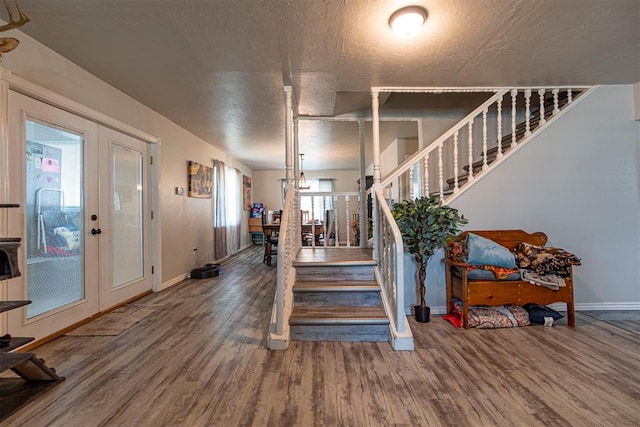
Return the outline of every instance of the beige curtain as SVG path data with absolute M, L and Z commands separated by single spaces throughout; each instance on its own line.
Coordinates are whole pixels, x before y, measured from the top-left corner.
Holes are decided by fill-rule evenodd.
M 218 160 L 214 160 L 213 175 L 213 204 L 214 246 L 214 259 L 219 260 L 227 256 L 227 223 L 226 208 L 227 204 L 226 199 L 226 174 L 224 162 Z

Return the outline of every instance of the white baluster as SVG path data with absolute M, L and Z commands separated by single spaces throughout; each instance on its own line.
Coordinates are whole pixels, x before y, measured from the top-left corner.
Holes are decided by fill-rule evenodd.
M 347 237 L 346 246 L 349 247 L 351 246 L 350 241 L 350 229 L 351 231 L 350 224 L 350 219 L 349 200 L 349 196 L 345 196 L 345 202 L 346 222 L 346 235 Z M 337 240 L 338 236 L 336 233 L 336 238 Z
M 516 127 L 517 101 L 517 92 L 516 88 L 511 90 L 512 106 L 511 123 L 512 133 L 511 148 L 515 147 L 517 143 L 516 137 L 516 133 L 517 125 Z
M 553 105 L 554 103 L 553 115 L 555 115 L 559 113 L 559 101 L 558 97 L 559 93 L 559 88 L 558 90 L 557 88 L 552 90 L 553 96 Z
M 322 198 L 323 208 L 322 213 L 323 211 L 323 216 L 325 217 L 323 246 L 326 247 L 328 244 L 327 233 L 327 229 L 329 221 L 327 220 L 326 213 L 327 212 L 326 205 L 326 198 L 332 196 L 323 196 Z M 314 234 L 314 238 L 315 240 L 315 236 Z
M 339 219 L 338 210 L 338 199 L 337 195 L 334 195 L 333 197 L 334 215 L 333 219 L 334 233 L 334 244 L 336 247 L 339 246 L 339 233 L 338 224 L 339 224 L 338 217 Z M 325 238 L 326 240 L 326 235 Z
M 429 154 L 423 159 L 424 163 L 424 189 L 425 193 L 424 193 L 427 198 L 430 194 L 429 189 L 429 158 L 430 154 Z
M 573 97 L 572 90 L 570 89 L 567 90 L 568 100 L 568 104 L 571 104 L 573 101 Z
M 525 132 L 524 136 L 527 137 L 531 135 L 530 122 L 530 105 L 531 93 L 531 89 L 526 89 L 525 92 Z
M 538 90 L 540 109 L 540 119 L 539 124 L 540 126 L 546 123 L 545 115 L 545 111 L 544 100 L 545 89 L 540 89 Z
M 310 217 L 311 225 L 312 243 L 312 247 L 315 247 L 315 218 L 314 201 L 315 197 L 311 195 L 311 213 Z
M 468 180 L 470 183 L 473 179 L 473 119 L 471 119 L 468 124 L 468 163 L 469 167 L 468 172 Z
M 414 200 L 413 180 L 414 178 L 414 169 L 415 165 L 409 169 L 409 200 Z
M 458 178 L 459 172 L 458 155 L 459 157 L 458 150 L 458 130 L 456 130 L 454 134 L 453 150 L 454 164 L 454 193 L 455 193 L 460 190 L 459 189 L 459 185 Z
M 503 99 L 501 96 L 497 101 L 497 154 L 497 158 L 501 158 L 503 156 L 502 147 L 502 103 Z
M 482 144 L 483 156 L 483 164 L 482 169 L 483 171 L 487 169 L 488 168 L 487 157 L 487 118 L 488 108 L 484 108 L 482 115 L 483 121 L 483 140 Z
M 439 187 L 440 201 L 444 200 L 444 191 L 443 168 L 443 143 L 441 142 L 438 147 L 438 169 L 439 183 Z

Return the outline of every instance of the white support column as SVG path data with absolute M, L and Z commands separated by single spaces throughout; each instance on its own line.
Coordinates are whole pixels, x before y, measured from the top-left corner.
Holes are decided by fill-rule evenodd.
M 296 117 L 293 122 L 294 127 L 293 128 L 293 165 L 294 163 L 293 171 L 293 175 L 295 186 L 295 188 L 299 188 L 300 169 L 299 158 L 299 121 Z
M 292 135 L 293 121 L 292 98 L 292 90 L 291 86 L 284 86 L 285 98 L 285 148 L 286 158 L 285 156 L 286 177 L 287 183 L 293 183 L 293 140 Z
M 372 90 L 371 94 L 372 98 L 372 122 L 373 144 L 373 184 L 372 189 L 373 211 L 373 237 L 374 241 L 373 256 L 376 261 L 379 261 L 379 245 L 380 239 L 378 238 L 379 234 L 377 198 L 373 192 L 377 191 L 381 179 L 380 170 L 380 146 L 379 123 L 379 92 L 376 90 Z
M 417 196 L 422 197 L 428 197 L 428 194 L 424 194 L 424 181 L 425 177 L 423 176 L 424 168 L 424 157 L 420 162 L 420 163 L 417 169 L 418 177 L 418 188 L 414 190 L 419 194 L 413 194 L 412 198 Z M 418 151 L 422 151 L 424 148 L 423 122 L 421 117 L 417 122 L 418 130 Z
M 379 184 L 381 179 L 380 168 L 380 154 L 379 115 L 379 92 L 376 90 L 372 90 L 372 116 L 373 138 L 373 181 L 374 185 Z
M 367 216 L 368 212 L 367 207 L 366 181 L 365 148 L 365 122 L 362 120 L 358 120 L 360 152 L 360 190 L 359 213 L 359 221 L 360 237 L 359 246 L 363 248 L 366 247 L 367 239 Z

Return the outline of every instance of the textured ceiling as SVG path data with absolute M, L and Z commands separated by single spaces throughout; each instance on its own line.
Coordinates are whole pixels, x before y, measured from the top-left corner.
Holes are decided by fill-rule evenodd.
M 24 0 L 20 2 L 32 21 L 21 29 L 53 50 L 254 169 L 275 169 L 284 167 L 284 85 L 292 85 L 300 115 L 333 115 L 361 110 L 360 114 L 368 114 L 370 86 L 500 86 L 633 83 L 640 80 L 640 0 L 387 0 L 165 0 Z M 356 123 L 324 123 L 315 121 L 300 123 L 300 151 L 305 153 L 305 169 L 358 169 L 358 128 Z M 413 39 L 396 39 L 386 24 L 393 11 L 407 4 L 422 4 L 430 12 L 426 27 Z M 415 123 L 384 124 L 382 128 L 384 143 L 397 136 L 416 135 Z M 434 108 L 433 97 L 413 98 L 402 111 Z M 382 108 L 391 108 L 393 96 Z M 395 98 L 400 109 L 402 98 Z M 366 137 L 370 141 L 370 123 Z

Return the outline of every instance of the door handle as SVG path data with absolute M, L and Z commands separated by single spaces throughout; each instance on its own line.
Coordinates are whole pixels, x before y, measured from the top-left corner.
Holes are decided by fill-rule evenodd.
M 100 232 L 102 232 L 100 228 L 96 229 L 95 228 L 91 230 L 91 234 L 94 235 L 98 235 L 102 233 Z

